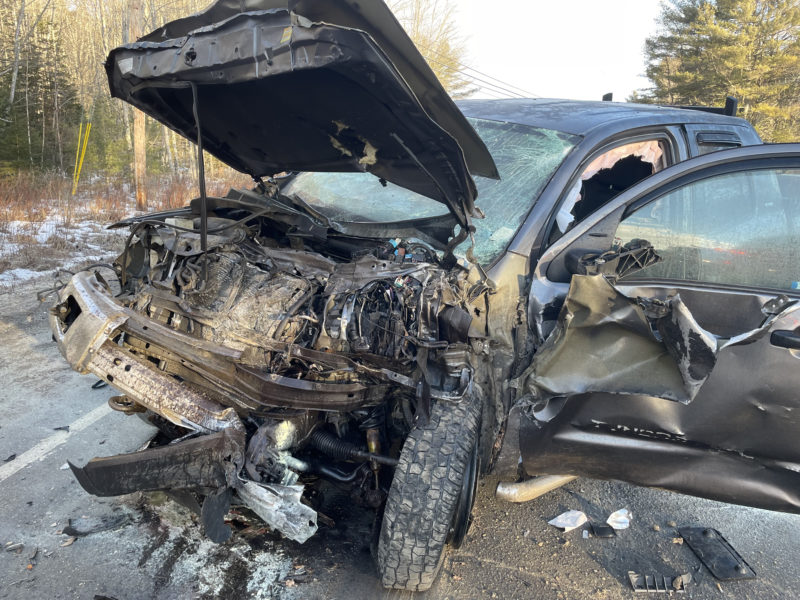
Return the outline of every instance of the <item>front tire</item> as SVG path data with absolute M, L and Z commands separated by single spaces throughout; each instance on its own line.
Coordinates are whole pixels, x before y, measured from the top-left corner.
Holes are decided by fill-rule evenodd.
M 470 393 L 458 404 L 440 401 L 433 405 L 429 422 L 412 430 L 404 443 L 385 506 L 376 555 L 381 580 L 385 587 L 415 591 L 429 590 L 442 566 L 445 546 L 450 543 L 458 546 L 465 535 L 473 500 L 478 470 L 476 462 L 481 410 L 480 396 Z

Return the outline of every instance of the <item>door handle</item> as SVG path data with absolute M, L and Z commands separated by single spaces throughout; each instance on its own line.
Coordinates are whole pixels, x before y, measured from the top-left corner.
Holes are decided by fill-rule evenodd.
M 800 334 L 790 330 L 778 330 L 772 332 L 770 339 L 772 345 L 784 348 L 800 350 Z

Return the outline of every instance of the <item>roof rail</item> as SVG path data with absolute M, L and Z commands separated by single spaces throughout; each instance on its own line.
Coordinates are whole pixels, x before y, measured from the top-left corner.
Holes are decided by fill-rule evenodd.
M 738 100 L 732 96 L 727 96 L 723 107 L 710 107 L 695 105 L 669 105 L 669 107 L 693 110 L 730 116 L 736 116 L 738 109 Z

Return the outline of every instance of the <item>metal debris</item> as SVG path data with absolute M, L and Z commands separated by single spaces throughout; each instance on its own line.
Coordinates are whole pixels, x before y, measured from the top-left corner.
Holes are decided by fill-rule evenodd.
M 271 527 L 277 530 L 289 539 L 302 543 L 312 536 L 317 530 L 317 513 L 312 509 L 301 502 L 303 485 L 284 486 L 271 484 L 260 485 L 250 481 L 242 481 L 236 492 L 241 499 L 260 517 Z
M 640 574 L 633 571 L 628 571 L 628 577 L 631 583 L 633 590 L 638 593 L 685 593 L 686 589 L 686 584 L 691 581 L 691 576 L 689 573 L 675 577 L 669 577 L 661 575 L 656 575 Z

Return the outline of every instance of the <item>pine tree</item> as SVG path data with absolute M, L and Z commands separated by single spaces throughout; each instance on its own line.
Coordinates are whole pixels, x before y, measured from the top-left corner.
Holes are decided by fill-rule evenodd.
M 663 6 L 660 21 L 660 31 L 646 41 L 645 50 L 647 61 L 646 74 L 653 84 L 652 88 L 635 94 L 635 100 L 672 104 L 695 104 L 718 105 L 727 94 L 739 99 L 740 115 L 750 120 L 766 141 L 792 141 L 800 139 L 800 0 L 672 0 Z
M 13 105 L 6 104 L 2 109 L 6 116 L 0 124 L 0 161 L 9 167 L 38 169 L 44 171 L 54 170 L 63 172 L 70 169 L 76 142 L 68 133 L 77 128 L 82 109 L 77 102 L 65 61 L 57 24 L 49 19 L 41 19 L 32 30 L 20 62 Z M 9 86 L 10 73 L 0 80 L 0 90 L 5 91 Z

